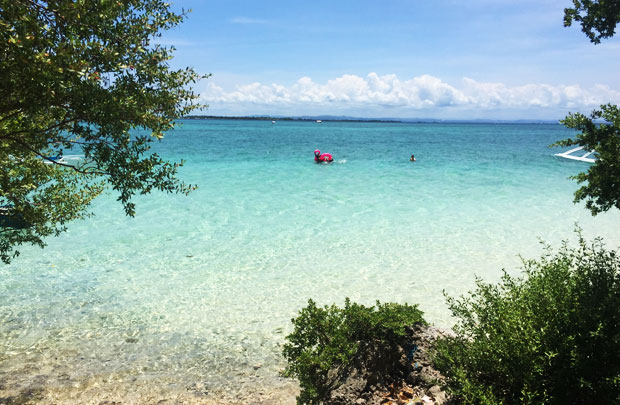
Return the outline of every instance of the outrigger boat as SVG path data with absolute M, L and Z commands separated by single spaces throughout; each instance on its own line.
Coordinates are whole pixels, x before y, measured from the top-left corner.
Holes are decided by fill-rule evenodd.
M 56 156 L 51 156 L 46 158 L 43 162 L 43 163 L 48 164 L 59 163 L 61 164 L 74 166 L 76 162 L 82 159 L 82 155 L 60 155 Z
M 592 163 L 596 162 L 596 157 L 592 155 L 596 152 L 594 150 L 590 151 L 586 151 L 583 155 L 575 155 L 573 154 L 584 150 L 584 146 L 581 146 L 564 152 L 555 154 L 556 156 L 568 159 Z

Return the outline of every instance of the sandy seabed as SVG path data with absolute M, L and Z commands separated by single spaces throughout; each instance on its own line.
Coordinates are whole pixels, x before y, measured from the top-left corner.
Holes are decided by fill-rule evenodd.
M 19 404 L 93 404 L 103 405 L 124 404 L 250 404 L 295 404 L 295 398 L 299 391 L 298 383 L 289 379 L 281 378 L 268 386 L 257 378 L 254 382 L 250 379 L 242 383 L 235 390 L 204 387 L 202 383 L 186 383 L 170 377 L 140 377 L 130 374 L 102 374 L 78 377 L 71 375 L 71 367 L 67 365 L 62 367 L 40 367 L 36 364 L 9 365 L 5 364 L 0 368 L 0 405 Z

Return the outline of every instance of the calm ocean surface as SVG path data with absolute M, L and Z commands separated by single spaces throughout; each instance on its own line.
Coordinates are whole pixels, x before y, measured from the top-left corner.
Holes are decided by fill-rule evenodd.
M 155 386 L 215 396 L 258 387 L 269 389 L 287 384 L 276 374 L 283 366 L 279 348 L 290 328 L 290 319 L 311 298 L 321 304 L 342 303 L 345 297 L 371 305 L 374 300 L 419 303 L 428 320 L 440 326 L 452 325 L 441 291 L 459 295 L 472 288 L 475 275 L 496 282 L 504 267 L 512 273 L 520 271 L 518 254 L 533 258 L 541 253 L 540 238 L 557 247 L 563 238 L 575 239 L 572 231 L 578 222 L 587 237 L 602 236 L 610 247 L 620 247 L 620 212 L 610 212 L 593 218 L 582 206 L 571 203 L 577 184 L 567 178 L 586 168 L 587 164 L 554 157 L 548 145 L 573 134 L 559 125 L 509 124 L 417 124 L 306 122 L 187 120 L 155 149 L 171 160 L 186 159 L 179 177 L 200 187 L 188 197 L 157 194 L 137 199 L 137 217 L 127 218 L 111 192 L 95 201 L 93 218 L 72 224 L 67 234 L 48 240 L 48 248 L 23 247 L 21 256 L 8 266 L 0 265 L 0 379 L 15 386 L 87 392 L 101 389 Z M 313 149 L 332 153 L 336 162 L 330 165 L 313 164 Z M 413 152 L 418 162 L 408 162 Z

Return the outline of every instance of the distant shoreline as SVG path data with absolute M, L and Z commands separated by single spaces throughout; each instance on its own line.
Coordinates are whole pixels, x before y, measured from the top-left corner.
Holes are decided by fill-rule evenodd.
M 365 122 L 388 123 L 409 123 L 409 122 L 386 119 L 372 119 L 354 118 L 350 119 L 338 118 L 325 118 L 303 117 L 264 117 L 260 116 L 256 117 L 250 116 L 202 116 L 204 115 L 196 116 L 184 116 L 182 119 L 202 119 L 225 120 L 246 120 L 269 121 L 310 121 L 310 122 L 318 120 L 336 122 Z M 414 123 L 418 121 L 410 121 Z
M 235 120 L 258 121 L 282 121 L 305 122 L 315 122 L 319 120 L 323 122 L 346 122 L 369 123 L 388 123 L 411 124 L 427 124 L 431 123 L 444 124 L 533 124 L 556 125 L 560 123 L 556 120 L 500 120 L 482 119 L 460 120 L 441 119 L 393 118 L 368 118 L 341 116 L 295 116 L 291 117 L 265 116 L 228 116 L 206 115 L 190 115 L 182 118 L 183 119 L 200 120 L 204 119 L 215 120 Z

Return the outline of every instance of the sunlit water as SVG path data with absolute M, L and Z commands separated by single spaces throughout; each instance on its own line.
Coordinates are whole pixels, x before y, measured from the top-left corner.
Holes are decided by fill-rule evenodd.
M 113 193 L 97 199 L 94 218 L 72 224 L 66 235 L 49 239 L 45 250 L 26 246 L 10 266 L 0 266 L 0 383 L 0 397 L 25 388 L 42 389 L 47 400 L 67 389 L 75 400 L 118 388 L 120 397 L 132 396 L 131 387 L 140 386 L 153 401 L 169 392 L 187 392 L 199 399 L 279 389 L 290 383 L 277 376 L 284 364 L 279 347 L 291 328 L 290 319 L 311 298 L 322 304 L 342 303 L 345 297 L 371 305 L 375 300 L 418 303 L 429 321 L 443 327 L 452 325 L 442 292 L 461 294 L 472 288 L 475 275 L 496 282 L 503 267 L 516 274 L 519 270 L 519 254 L 530 258 L 540 255 L 539 237 L 557 247 L 562 239 L 574 237 L 575 223 L 579 223 L 587 237 L 603 236 L 610 247 L 620 246 L 620 214 L 614 211 L 593 218 L 582 206 L 571 203 L 577 186 L 569 177 L 586 168 L 587 164 L 554 157 L 549 145 L 572 134 L 559 125 L 338 123 L 188 120 L 155 148 L 166 158 L 187 160 L 180 177 L 200 187 L 188 197 L 155 194 L 139 199 L 136 219 L 126 218 Z M 317 148 L 333 154 L 337 163 L 314 165 L 312 152 Z M 413 152 L 418 162 L 408 161 Z

